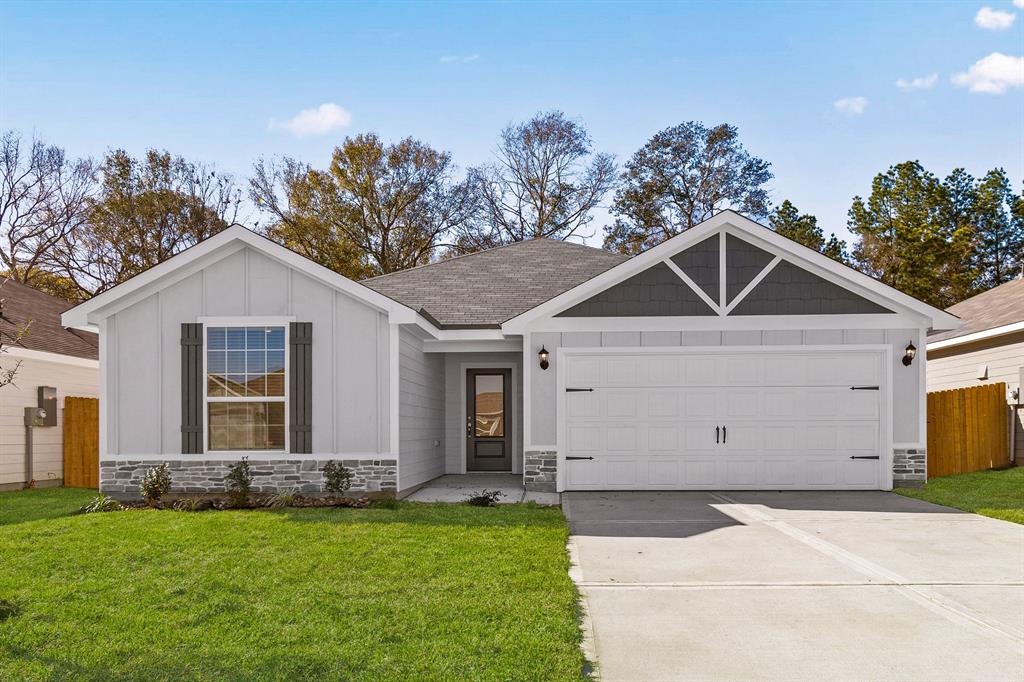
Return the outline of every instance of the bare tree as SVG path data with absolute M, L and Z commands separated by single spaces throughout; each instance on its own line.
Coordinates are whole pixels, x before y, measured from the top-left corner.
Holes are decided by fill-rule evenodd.
M 5 357 L 8 353 L 10 346 L 18 344 L 23 337 L 29 332 L 29 323 L 19 323 L 7 317 L 4 310 L 3 287 L 7 280 L 0 278 L 0 388 L 13 384 L 21 365 L 21 360 L 11 361 Z
M 69 160 L 63 149 L 35 139 L 26 142 L 15 131 L 7 131 L 0 138 L 0 263 L 11 278 L 27 284 L 41 274 L 50 263 L 54 247 L 83 223 L 95 185 L 95 174 L 92 162 L 88 160 Z
M 81 225 L 66 235 L 54 249 L 54 258 L 60 273 L 71 280 L 82 298 L 95 294 L 118 284 L 237 222 L 241 205 L 241 192 L 230 175 L 217 172 L 212 166 L 191 162 L 163 151 L 149 150 L 143 159 L 135 159 L 122 149 L 108 153 L 100 167 L 101 185 Z
M 254 202 L 272 216 L 274 222 L 265 229 L 270 237 L 333 270 L 354 279 L 393 272 L 429 262 L 439 249 L 449 245 L 446 240 L 465 226 L 477 211 L 471 183 L 455 180 L 451 156 L 411 137 L 386 145 L 373 133 L 347 138 L 334 152 L 330 169 L 321 172 L 293 159 L 257 162 L 249 191 Z
M 725 208 L 733 208 L 754 219 L 767 217 L 770 207 L 769 197 L 764 185 L 773 177 L 769 163 L 751 155 L 740 142 L 737 128 L 726 123 L 708 128 L 699 122 L 691 121 L 658 132 L 626 162 L 621 185 L 616 194 L 611 212 L 617 216 L 615 223 L 607 228 L 604 248 L 626 254 L 635 254 L 654 246 L 704 221 Z
M 616 170 L 613 156 L 602 153 L 593 153 L 591 139 L 582 124 L 567 118 L 561 111 L 540 112 L 528 121 L 506 127 L 501 133 L 495 162 L 473 170 L 471 175 L 478 189 L 482 207 L 480 218 L 460 239 L 459 250 L 470 251 L 502 244 L 542 237 L 568 239 L 591 222 L 593 210 L 616 182 Z

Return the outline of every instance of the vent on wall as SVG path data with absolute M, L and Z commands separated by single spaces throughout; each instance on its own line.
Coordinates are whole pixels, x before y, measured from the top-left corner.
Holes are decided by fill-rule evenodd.
M 988 380 L 988 364 L 982 364 L 978 366 L 977 373 L 977 380 Z

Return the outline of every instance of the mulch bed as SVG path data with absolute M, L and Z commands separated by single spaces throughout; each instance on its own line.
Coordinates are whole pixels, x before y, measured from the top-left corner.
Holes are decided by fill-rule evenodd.
M 150 504 L 143 500 L 120 501 L 121 508 L 126 510 L 139 509 L 150 509 L 184 511 L 210 511 L 291 507 L 301 508 L 308 507 L 332 507 L 365 508 L 370 506 L 372 500 L 366 496 L 356 498 L 336 496 L 311 496 L 295 495 L 287 505 L 277 495 L 267 494 L 252 494 L 245 505 L 236 505 L 231 499 L 226 497 L 169 499 L 163 500 Z

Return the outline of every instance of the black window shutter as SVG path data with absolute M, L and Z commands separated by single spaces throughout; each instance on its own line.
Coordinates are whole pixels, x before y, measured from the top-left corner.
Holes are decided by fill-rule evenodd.
M 308 322 L 290 322 L 289 413 L 290 452 L 297 454 L 312 454 L 312 323 Z
M 182 443 L 181 454 L 201 454 L 203 450 L 203 325 L 199 323 L 182 323 L 181 328 L 181 402 L 182 409 L 181 428 Z

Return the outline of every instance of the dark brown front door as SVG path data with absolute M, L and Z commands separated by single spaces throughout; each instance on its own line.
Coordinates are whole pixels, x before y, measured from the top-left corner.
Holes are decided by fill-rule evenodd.
M 467 401 L 466 411 L 467 471 L 511 471 L 511 437 L 508 416 L 511 405 L 511 369 L 468 369 L 466 377 L 467 385 L 466 389 Z

